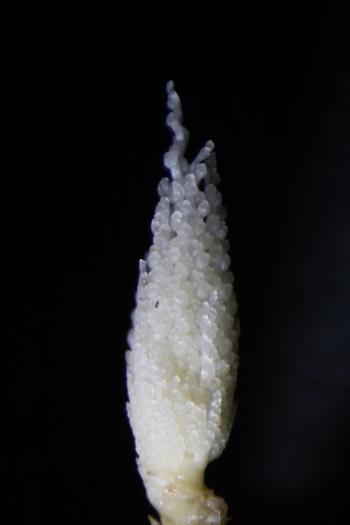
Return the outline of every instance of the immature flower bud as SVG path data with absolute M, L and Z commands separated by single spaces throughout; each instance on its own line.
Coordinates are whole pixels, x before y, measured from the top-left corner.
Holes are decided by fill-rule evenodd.
M 225 239 L 227 230 L 221 196 L 215 185 L 219 182 L 213 149 L 214 145 L 210 140 L 190 165 L 183 155 L 189 134 L 181 124 L 182 116 L 180 100 L 171 81 L 167 86 L 169 114 L 166 122 L 174 132 L 173 143 L 164 158 L 165 166 L 170 169 L 171 179 L 161 179 L 158 190 L 160 198 L 152 224 L 153 242 L 145 261 L 140 261 L 140 273 L 132 328 L 128 337 L 130 349 L 127 353 L 128 414 L 136 443 L 137 463 L 150 501 L 160 514 L 163 525 L 223 525 L 226 521 L 226 504 L 204 485 L 204 472 L 207 464 L 221 454 L 227 441 L 233 421 L 233 401 L 238 364 L 238 321 L 235 317 L 236 305 L 232 284 L 233 277 L 229 269 L 228 243 Z

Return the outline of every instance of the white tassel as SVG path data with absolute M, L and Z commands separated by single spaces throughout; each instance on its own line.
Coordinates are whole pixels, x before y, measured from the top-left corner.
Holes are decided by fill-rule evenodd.
M 164 157 L 164 164 L 170 171 L 171 177 L 161 179 L 158 189 L 160 198 L 152 222 L 153 242 L 145 261 L 140 261 L 140 275 L 136 298 L 137 304 L 132 316 L 133 326 L 128 336 L 128 343 L 131 350 L 127 352 L 128 416 L 135 437 L 138 467 L 150 501 L 160 515 L 163 525 L 223 525 L 226 521 L 226 503 L 204 485 L 204 472 L 208 463 L 222 453 L 228 438 L 233 420 L 233 401 L 238 364 L 237 352 L 239 325 L 235 315 L 237 307 L 233 290 L 233 276 L 229 269 L 227 230 L 221 196 L 215 185 L 219 182 L 213 149 L 214 145 L 210 140 L 190 165 L 184 157 L 189 132 L 182 126 L 182 112 L 180 100 L 170 81 L 167 86 L 169 114 L 166 122 L 174 132 L 173 143 Z

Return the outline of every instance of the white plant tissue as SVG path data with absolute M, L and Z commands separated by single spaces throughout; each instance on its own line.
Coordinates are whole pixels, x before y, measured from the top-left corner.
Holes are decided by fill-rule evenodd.
M 166 122 L 173 132 L 173 143 L 164 157 L 164 163 L 170 172 L 170 177 L 161 179 L 158 187 L 159 199 L 151 225 L 153 242 L 145 259 L 140 261 L 140 274 L 136 297 L 136 307 L 132 315 L 132 328 L 128 334 L 127 370 L 128 402 L 127 409 L 136 444 L 138 467 L 150 501 L 160 514 L 163 525 L 206 524 L 226 524 L 226 504 L 203 484 L 206 465 L 221 454 L 228 439 L 233 420 L 233 401 L 238 365 L 238 346 L 239 324 L 236 315 L 237 306 L 233 289 L 233 275 L 230 269 L 229 244 L 227 240 L 226 212 L 217 185 L 219 181 L 212 141 L 208 141 L 191 164 L 185 159 L 184 154 L 188 139 L 188 131 L 182 125 L 182 111 L 179 97 L 171 80 L 167 85 L 169 115 Z

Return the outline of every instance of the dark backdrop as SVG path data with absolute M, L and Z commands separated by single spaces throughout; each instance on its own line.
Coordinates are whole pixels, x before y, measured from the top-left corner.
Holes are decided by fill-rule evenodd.
M 191 133 L 190 158 L 208 137 L 215 140 L 223 195 L 227 207 L 232 260 L 241 326 L 238 413 L 229 444 L 221 458 L 208 467 L 207 482 L 228 501 L 233 524 L 346 523 L 349 517 L 348 498 L 349 465 L 350 337 L 350 126 L 349 25 L 344 13 L 318 8 L 317 13 L 236 10 L 226 16 L 209 10 L 210 23 L 189 22 L 186 13 L 172 27 L 173 7 L 168 12 L 142 13 L 136 8 L 133 14 L 58 13 L 39 16 L 7 10 L 2 15 L 2 117 L 3 281 L 5 309 L 4 381 L 2 471 L 7 486 L 4 496 L 13 523 L 21 515 L 21 523 L 117 523 L 141 525 L 150 511 L 135 465 L 133 440 L 125 413 L 126 392 L 124 355 L 137 278 L 138 262 L 152 242 L 149 225 L 157 198 L 156 185 L 165 172 L 161 160 L 171 138 L 165 123 L 165 83 L 173 78 L 182 99 L 186 125 Z

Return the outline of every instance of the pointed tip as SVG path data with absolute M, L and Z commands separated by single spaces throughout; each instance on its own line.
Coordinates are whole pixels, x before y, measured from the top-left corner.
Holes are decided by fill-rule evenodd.
M 182 113 L 181 112 L 181 103 L 180 98 L 176 90 L 175 91 L 175 86 L 174 82 L 171 80 L 169 81 L 168 81 L 166 86 L 167 98 L 167 105 L 170 110 L 174 111 L 176 108 L 179 113 L 179 117 Z
M 166 90 L 168 94 L 172 91 L 174 90 L 175 86 L 174 82 L 171 80 L 169 80 L 166 85 Z

